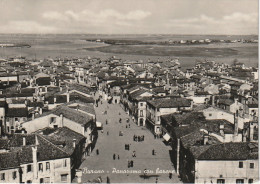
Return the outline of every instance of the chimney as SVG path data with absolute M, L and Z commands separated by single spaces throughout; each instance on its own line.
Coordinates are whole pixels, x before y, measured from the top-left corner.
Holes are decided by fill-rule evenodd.
M 61 93 L 62 90 L 62 87 L 59 88 Z
M 60 117 L 60 127 L 63 127 L 63 114 L 61 113 L 59 117 Z
M 42 113 L 42 108 L 40 106 L 39 111 L 40 116 Z
M 238 105 L 238 98 L 235 98 L 234 101 L 235 101 L 235 105 Z
M 32 120 L 36 119 L 35 118 L 35 113 L 33 111 L 32 116 Z
M 56 102 L 56 96 L 54 96 L 54 105 Z
M 21 130 L 22 134 L 25 134 L 25 130 L 23 129 Z
M 224 136 L 224 125 L 220 125 L 220 128 L 219 126 L 221 136 Z
M 70 100 L 70 95 L 68 91 L 66 95 L 67 99 L 67 104 Z
M 238 110 L 237 113 L 234 113 L 234 135 L 237 136 L 238 134 Z
M 23 146 L 26 146 L 26 137 L 23 137 Z
M 34 172 L 33 174 L 35 181 L 38 177 L 37 173 L 38 175 L 37 161 L 37 146 L 33 147 L 32 146 L 32 150 L 33 164 L 33 172 Z
M 203 145 L 207 145 L 209 140 L 209 135 L 208 134 L 204 134 L 203 139 Z
M 129 79 L 126 79 L 127 85 L 129 84 Z
M 150 84 L 149 87 L 149 91 L 152 91 L 152 84 Z
M 253 141 L 254 129 L 254 123 L 252 122 L 250 122 L 249 126 L 250 128 L 249 133 L 249 137 L 250 141 Z
M 28 100 L 26 98 L 25 100 L 25 104 L 27 107 L 28 103 Z
M 212 106 L 216 105 L 215 104 L 215 95 L 213 93 L 212 98 Z
M 73 148 L 76 148 L 76 139 L 73 139 Z

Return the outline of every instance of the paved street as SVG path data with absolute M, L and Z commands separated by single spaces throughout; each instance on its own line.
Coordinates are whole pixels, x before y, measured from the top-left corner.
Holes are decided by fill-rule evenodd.
M 180 182 L 175 171 L 173 174 L 171 179 L 169 179 L 169 173 L 164 173 L 166 174 L 156 172 L 157 169 L 164 170 L 174 170 L 170 160 L 169 151 L 170 148 L 163 144 L 162 140 L 158 139 L 154 139 L 153 135 L 144 127 L 139 127 L 131 121 L 127 123 L 126 120 L 129 116 L 122 109 L 119 104 L 109 104 L 102 99 L 103 104 L 94 108 L 96 109 L 97 121 L 103 122 L 104 132 L 99 131 L 99 136 L 95 148 L 91 154 L 82 164 L 80 168 L 82 169 L 95 170 L 103 170 L 105 173 L 97 173 L 93 174 L 83 173 L 82 182 L 95 179 L 101 176 L 103 181 L 105 183 L 108 175 L 111 183 L 119 183 L 123 182 L 134 183 L 156 183 L 156 177 L 158 182 L 159 183 L 178 183 Z M 134 135 L 140 136 L 144 135 L 144 142 L 136 142 L 132 140 Z M 113 169 L 120 170 L 127 170 L 131 172 L 135 171 L 140 173 L 132 173 L 128 174 L 122 173 L 114 173 Z M 151 172 L 147 174 L 148 178 L 147 179 L 143 179 L 144 169 L 150 170 Z M 128 168 L 128 160 L 133 160 L 133 167 Z M 125 144 L 130 144 L 130 150 L 125 150 Z M 152 155 L 152 151 L 154 148 L 156 152 L 156 155 Z M 133 151 L 136 151 L 136 157 L 132 157 Z M 123 136 L 119 136 L 119 131 L 123 131 Z M 113 160 L 113 154 L 116 154 L 116 160 Z M 99 155 L 96 154 L 96 149 L 99 149 Z M 122 118 L 122 123 L 119 123 L 119 118 Z M 130 128 L 126 128 L 127 124 L 130 124 Z M 107 110 L 107 115 L 102 113 Z M 108 121 L 108 125 L 106 125 L 106 118 Z M 106 135 L 108 131 L 110 135 Z

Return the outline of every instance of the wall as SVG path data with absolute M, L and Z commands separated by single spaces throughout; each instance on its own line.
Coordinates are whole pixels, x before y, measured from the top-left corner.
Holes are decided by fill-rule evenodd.
M 205 117 L 207 120 L 222 119 L 226 120 L 233 124 L 234 124 L 234 115 L 230 113 L 223 111 L 218 110 L 220 111 L 213 110 L 211 111 L 205 110 L 207 111 L 203 111 L 203 113 Z M 242 119 L 244 118 L 238 117 L 238 126 L 241 130 L 242 128 L 243 130 L 244 122 L 248 121 L 245 119 L 246 120 Z
M 68 174 L 66 183 L 70 183 L 71 181 L 71 167 L 70 158 L 63 158 L 65 159 L 60 159 L 52 160 L 37 162 L 37 176 L 34 176 L 33 164 L 31 163 L 21 165 L 23 173 L 22 178 L 22 182 L 26 182 L 29 180 L 39 183 L 41 178 L 46 179 L 44 178 L 49 178 L 51 183 L 61 183 L 61 174 Z M 31 172 L 27 172 L 27 165 L 31 164 L 32 171 Z M 38 166 L 39 168 L 39 163 L 42 163 L 43 165 L 43 171 L 39 171 Z M 46 167 L 46 162 L 49 162 L 50 164 L 50 170 L 47 170 Z M 64 164 L 66 159 L 66 168 Z
M 194 100 L 192 101 L 196 104 L 204 104 L 205 103 L 205 99 L 209 99 L 209 97 L 203 96 L 194 96 L 186 98 L 189 99 Z
M 52 114 L 47 115 L 42 117 L 37 118 L 33 120 L 22 123 L 21 126 L 26 130 L 28 134 L 44 128 L 47 127 L 53 127 L 53 125 L 58 125 L 59 128 L 61 125 L 60 123 L 61 119 L 59 119 L 59 116 Z M 52 117 L 56 117 L 56 123 L 50 124 L 51 118 Z
M 72 130 L 84 136 L 85 136 L 85 134 L 84 127 L 80 124 L 70 120 L 66 118 L 64 118 L 63 121 L 63 125 Z
M 18 77 L 16 76 L 9 76 L 5 77 L 0 77 L 0 79 L 2 82 L 11 81 L 18 81 Z
M 232 161 L 232 160 L 215 161 L 209 160 L 211 161 L 205 160 L 197 160 L 196 163 L 196 170 L 195 183 L 217 183 L 217 179 L 225 179 L 225 183 L 236 183 L 236 179 L 245 179 L 244 182 L 248 184 L 248 179 L 250 178 L 254 179 L 255 182 L 258 177 L 258 160 L 244 160 L 243 163 L 243 168 L 239 168 L 239 160 Z M 255 167 L 254 169 L 249 168 L 249 163 L 254 163 Z M 222 178 L 219 176 L 222 175 Z
M 0 171 L 0 183 L 20 183 L 19 178 L 19 169 L 17 168 L 13 168 L 15 169 L 1 170 Z M 5 173 L 5 180 L 1 180 L 1 174 L 4 173 Z M 13 172 L 16 172 L 16 177 L 14 180 L 13 176 Z

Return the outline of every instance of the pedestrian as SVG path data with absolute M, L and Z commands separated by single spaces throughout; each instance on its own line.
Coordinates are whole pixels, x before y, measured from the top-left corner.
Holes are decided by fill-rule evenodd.
M 121 115 L 120 111 L 119 114 L 120 115 Z
M 131 163 L 128 159 L 128 168 L 132 167 L 131 166 Z
M 107 131 L 107 135 L 109 135 L 109 131 Z
M 144 134 L 142 138 L 143 140 L 144 142 Z
M 120 157 L 118 154 L 118 159 L 119 161 Z
M 147 170 L 145 168 L 144 170 L 144 176 L 143 174 L 144 178 L 145 180 L 146 178 Z
M 107 175 L 107 184 L 111 183 L 110 182 L 110 179 Z
M 133 151 L 133 152 L 132 156 L 135 157 L 136 157 L 136 151 Z
M 130 125 L 129 123 L 129 127 L 130 129 Z
M 106 120 L 106 126 L 108 123 L 107 118 Z
M 156 182 L 154 183 L 158 183 L 158 178 L 156 178 Z
M 96 155 L 99 155 L 99 151 L 100 150 L 96 149 Z
M 131 166 L 132 168 L 134 163 L 132 159 L 131 161 Z
M 172 174 L 173 173 L 169 172 L 169 179 L 172 179 Z
M 113 160 L 117 159 L 116 158 L 116 155 L 114 153 L 113 155 Z
M 152 155 L 155 155 L 155 150 L 153 148 L 152 153 Z
M 127 128 L 128 128 L 127 124 L 126 127 Z
M 156 135 L 154 133 L 154 139 L 156 139 Z
M 140 142 L 140 136 L 138 136 L 138 142 Z

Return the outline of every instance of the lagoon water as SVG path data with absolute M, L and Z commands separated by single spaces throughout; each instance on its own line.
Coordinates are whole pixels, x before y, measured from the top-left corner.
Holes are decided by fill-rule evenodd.
M 164 41 L 171 40 L 214 39 L 227 39 L 231 40 L 238 39 L 258 39 L 257 35 L 245 35 L 247 36 L 239 35 L 232 36 L 218 35 L 93 35 L 95 34 L 77 35 L 70 34 L 62 35 L 63 34 L 57 35 L 23 34 L 0 34 L 0 43 L 25 43 L 32 46 L 29 48 L 0 48 L 0 57 L 5 59 L 11 57 L 20 56 L 24 56 L 30 59 L 59 58 L 70 57 L 80 57 L 80 58 L 89 56 L 92 57 L 98 57 L 102 59 L 106 59 L 112 56 L 115 56 L 124 60 L 160 60 L 166 60 L 170 56 L 160 56 L 138 55 L 123 54 L 105 53 L 97 51 L 88 51 L 83 48 L 98 47 L 102 47 L 107 45 L 102 43 L 88 42 L 84 40 L 89 39 L 129 39 L 147 41 Z M 182 67 L 186 68 L 194 65 L 196 59 L 203 60 L 205 59 L 214 60 L 217 62 L 228 63 L 232 63 L 235 57 L 227 57 L 217 58 L 213 56 L 210 58 L 187 57 L 179 57 L 180 61 Z M 256 67 L 258 64 L 258 57 L 242 57 L 237 59 L 242 62 L 243 62 L 248 66 L 252 66 Z M 172 55 L 170 58 L 175 58 Z

